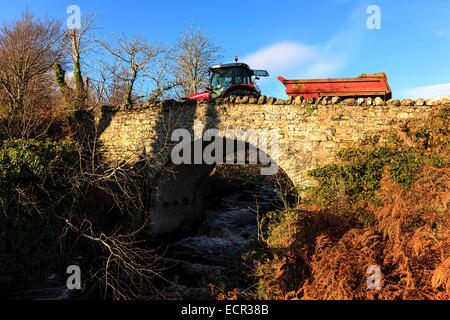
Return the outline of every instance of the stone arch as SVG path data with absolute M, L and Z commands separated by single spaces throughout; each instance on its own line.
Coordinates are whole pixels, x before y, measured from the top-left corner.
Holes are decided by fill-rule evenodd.
M 158 184 L 152 196 L 153 200 L 153 208 L 150 223 L 151 232 L 154 234 L 167 234 L 179 230 L 187 229 L 204 216 L 204 212 L 202 190 L 204 186 L 203 183 L 213 170 L 217 164 L 208 164 L 204 163 L 198 164 L 184 164 L 174 165 L 170 159 L 169 159 L 161 172 L 165 172 L 160 175 Z M 273 160 L 271 156 L 250 143 L 239 140 L 232 140 L 235 146 L 244 146 L 244 150 L 235 149 L 233 153 L 236 161 L 238 152 L 245 152 L 246 156 L 252 147 L 269 159 Z M 294 186 L 293 179 L 276 163 L 278 169 L 276 173 L 284 175 L 290 185 Z M 226 158 L 232 154 L 229 152 L 223 152 L 224 163 L 227 165 Z M 249 162 L 248 156 L 244 164 L 252 165 L 256 164 Z M 229 143 L 231 139 L 223 138 L 224 144 Z M 202 149 L 203 151 L 207 144 L 203 144 Z M 258 157 L 258 164 L 261 164 Z

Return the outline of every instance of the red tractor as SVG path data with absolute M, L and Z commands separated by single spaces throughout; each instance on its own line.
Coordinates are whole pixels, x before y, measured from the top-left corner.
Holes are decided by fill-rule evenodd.
M 235 63 L 224 64 L 212 66 L 209 70 L 210 74 L 210 82 L 209 87 L 206 88 L 206 91 L 195 94 L 188 97 L 190 99 L 200 100 L 203 99 L 208 99 L 224 98 L 232 95 L 239 96 L 260 97 L 260 91 L 255 86 L 255 80 L 259 80 L 259 77 L 265 77 L 270 76 L 266 70 L 252 70 L 246 63 L 237 63 L 238 57 L 235 57 Z

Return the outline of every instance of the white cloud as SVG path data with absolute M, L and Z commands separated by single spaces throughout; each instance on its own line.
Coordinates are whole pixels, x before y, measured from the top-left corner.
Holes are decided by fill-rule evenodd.
M 269 73 L 277 72 L 281 72 L 292 67 L 293 65 L 297 66 L 308 62 L 317 57 L 318 53 L 314 47 L 295 42 L 287 42 L 279 42 L 261 49 L 243 58 L 242 61 L 248 64 L 255 69 L 265 69 L 269 71 Z
M 324 49 L 319 46 L 313 46 L 291 41 L 279 42 L 261 49 L 249 55 L 240 60 L 246 63 L 255 69 L 263 69 L 268 70 L 270 74 L 282 73 L 295 74 L 299 75 L 302 74 L 309 77 L 319 76 L 326 76 L 339 70 L 344 65 L 346 60 L 342 54 L 331 53 L 330 44 L 327 42 Z
M 414 99 L 421 98 L 425 98 L 425 99 L 433 97 L 442 96 L 450 96 L 450 83 L 446 83 L 444 84 L 440 84 L 428 86 L 424 86 L 410 89 L 400 90 L 399 94 L 403 97 Z
M 342 56 L 337 56 L 332 58 L 326 59 L 320 59 L 313 64 L 308 69 L 306 76 L 309 78 L 315 78 L 330 77 L 330 75 L 334 74 L 342 68 L 346 63 L 346 59 Z
M 262 78 L 259 83 L 263 93 L 267 95 L 273 95 L 278 97 L 285 96 L 285 87 L 276 78 L 280 75 L 286 78 L 318 78 L 335 76 L 346 64 L 348 60 L 346 53 L 340 50 L 341 46 L 337 46 L 337 39 L 341 39 L 341 35 L 336 35 L 326 42 L 320 45 L 310 45 L 298 42 L 290 41 L 278 42 L 266 47 L 260 49 L 239 60 L 246 63 L 253 69 L 263 69 L 268 71 L 271 76 L 267 79 Z
M 244 57 L 241 61 L 249 64 L 250 68 L 259 69 L 264 69 L 268 71 L 271 76 L 267 79 L 261 79 L 260 84 L 263 93 L 267 95 L 273 95 L 277 97 L 286 97 L 285 88 L 276 78 L 280 75 L 288 79 L 321 78 L 327 78 L 338 77 L 342 71 L 351 61 L 352 57 L 358 49 L 366 31 L 367 31 L 365 22 L 366 16 L 362 14 L 359 6 L 351 12 L 350 21 L 350 28 L 333 34 L 330 38 L 321 43 L 311 44 L 304 43 L 297 41 L 289 41 L 277 42 L 256 51 Z

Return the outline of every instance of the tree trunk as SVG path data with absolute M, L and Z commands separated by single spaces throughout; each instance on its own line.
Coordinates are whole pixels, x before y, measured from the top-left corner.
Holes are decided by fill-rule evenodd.
M 83 79 L 81 74 L 80 59 L 80 55 L 77 38 L 76 37 L 76 32 L 74 29 L 72 36 L 73 61 L 73 68 L 74 76 L 76 87 L 76 89 L 78 93 L 82 93 L 84 89 L 84 84 Z
M 131 79 L 128 85 L 126 94 L 125 99 L 125 104 L 129 105 L 130 107 L 133 103 L 132 98 L 132 92 L 135 80 L 136 80 L 137 72 L 137 70 L 133 70 L 133 74 Z

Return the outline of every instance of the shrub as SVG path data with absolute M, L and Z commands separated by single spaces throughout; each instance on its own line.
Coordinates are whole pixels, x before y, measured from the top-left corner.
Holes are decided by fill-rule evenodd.
M 286 208 L 273 214 L 274 219 L 266 219 L 268 233 L 261 246 L 272 255 L 259 253 L 256 259 L 255 276 L 257 280 L 255 297 L 265 299 L 436 299 L 449 300 L 450 293 L 450 219 L 448 183 L 450 179 L 449 124 L 448 107 L 438 111 L 425 126 L 415 131 L 406 128 L 381 145 L 379 137 L 366 137 L 358 148 L 344 149 L 339 152 L 336 163 L 311 170 L 308 174 L 317 180 L 319 186 L 309 189 L 299 208 Z M 367 266 L 378 265 L 381 271 L 381 289 L 369 290 L 366 284 L 368 277 Z M 341 206 L 342 201 L 350 206 Z
M 387 146 L 383 146 L 370 149 L 366 148 L 358 149 L 344 149 L 338 152 L 337 156 L 339 160 L 340 164 L 333 164 L 318 168 L 309 171 L 308 175 L 314 177 L 318 182 L 319 186 L 315 188 L 311 188 L 308 197 L 309 200 L 313 199 L 324 205 L 329 205 L 336 199 L 338 183 L 342 183 L 344 187 L 345 196 L 357 201 L 362 200 L 367 200 L 373 202 L 377 202 L 376 193 L 380 186 L 380 182 L 383 177 L 384 168 L 388 167 L 391 171 L 393 180 L 401 185 L 406 189 L 410 188 L 415 181 L 416 177 L 415 175 L 423 164 L 430 164 L 441 168 L 445 165 L 445 161 L 437 155 L 428 155 L 419 149 Z
M 66 179 L 70 171 L 76 163 L 78 152 L 73 142 L 69 140 L 53 141 L 49 140 L 41 141 L 25 141 L 17 139 L 0 141 L 0 278 L 0 288 L 7 289 L 9 284 L 18 279 L 27 279 L 31 277 L 44 276 L 56 270 L 58 258 L 58 238 L 62 229 L 62 225 L 52 218 L 54 211 L 64 216 L 64 194 L 69 191 Z

